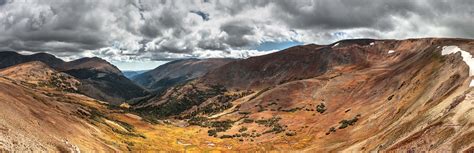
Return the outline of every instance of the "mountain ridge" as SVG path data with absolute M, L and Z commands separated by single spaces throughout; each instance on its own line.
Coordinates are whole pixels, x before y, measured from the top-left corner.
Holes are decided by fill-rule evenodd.
M 210 71 L 228 63 L 236 60 L 237 59 L 225 58 L 221 58 L 199 59 L 192 58 L 190 59 L 185 59 L 177 60 L 161 65 L 154 69 L 133 77 L 131 80 L 142 86 L 152 90 L 157 90 L 159 91 L 167 88 L 199 77 Z
M 50 54 L 44 53 L 40 53 L 29 55 L 24 55 L 13 52 L 0 52 L 0 68 L 6 68 L 14 66 L 18 64 L 35 61 L 39 61 L 58 71 L 66 73 L 74 77 L 78 78 L 81 83 L 77 88 L 82 93 L 91 97 L 118 105 L 132 99 L 145 96 L 149 93 L 137 85 L 136 85 L 122 74 L 122 72 L 115 66 L 104 60 L 97 57 L 87 58 L 83 58 L 67 62 L 64 61 Z
M 169 118 L 188 121 L 190 125 L 210 128 L 208 132 L 210 136 L 226 139 L 239 139 L 244 141 L 243 149 L 261 148 L 251 142 L 285 145 L 290 141 L 301 146 L 301 151 L 316 152 L 348 152 L 355 151 L 369 152 L 374 150 L 399 152 L 409 149 L 421 141 L 428 142 L 417 147 L 421 150 L 431 150 L 429 143 L 438 143 L 434 150 L 440 151 L 445 149 L 458 151 L 462 148 L 467 149 L 474 142 L 466 140 L 473 137 L 471 132 L 460 129 L 471 129 L 474 121 L 460 114 L 472 114 L 472 102 L 462 97 L 471 97 L 473 93 L 469 86 L 472 77 L 467 74 L 469 67 L 463 60 L 459 53 L 447 55 L 442 55 L 443 46 L 456 46 L 469 53 L 474 52 L 474 41 L 467 39 L 451 39 L 427 38 L 425 39 L 390 40 L 376 40 L 364 39 L 340 41 L 329 45 L 311 45 L 295 47 L 271 54 L 237 61 L 223 66 L 193 81 L 171 88 L 164 93 L 132 107 L 146 118 Z M 442 133 L 449 130 L 449 139 L 440 139 L 436 133 Z M 448 124 L 456 124 L 463 128 L 450 129 Z M 433 135 L 418 135 L 429 131 Z M 313 60 L 319 57 L 327 57 L 328 59 Z M 313 140 L 306 143 L 300 141 L 304 139 Z M 238 138 L 245 133 L 250 137 Z M 454 143 L 464 147 L 452 147 Z M 343 146 L 335 142 L 346 142 Z M 447 114 L 454 115 L 447 118 Z M 438 116 L 429 116 L 433 113 Z

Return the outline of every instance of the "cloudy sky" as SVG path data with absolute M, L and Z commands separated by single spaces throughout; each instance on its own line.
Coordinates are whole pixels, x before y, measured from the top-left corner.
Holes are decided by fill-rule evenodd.
M 117 65 L 122 69 L 149 69 L 170 60 L 193 57 L 198 58 L 221 57 L 244 58 L 268 53 L 291 46 L 310 43 L 327 44 L 341 39 L 360 38 L 376 38 L 399 39 L 419 37 L 451 37 L 474 38 L 474 0 L 468 0 L 0 0 L 0 50 L 26 53 L 47 52 L 67 60 L 93 56 L 101 57 Z

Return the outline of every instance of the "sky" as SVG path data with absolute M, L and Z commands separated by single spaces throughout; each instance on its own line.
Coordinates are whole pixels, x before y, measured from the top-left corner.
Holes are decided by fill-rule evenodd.
M 469 0 L 0 0 L 0 50 L 27 53 L 45 52 L 53 54 L 65 60 L 96 56 L 107 60 L 123 70 L 138 70 L 151 69 L 170 60 L 189 58 L 214 58 L 218 57 L 237 58 L 245 58 L 267 54 L 293 46 L 313 43 L 318 44 L 328 44 L 343 39 L 365 38 L 382 39 L 399 39 L 429 37 L 445 37 L 474 38 L 474 0 Z

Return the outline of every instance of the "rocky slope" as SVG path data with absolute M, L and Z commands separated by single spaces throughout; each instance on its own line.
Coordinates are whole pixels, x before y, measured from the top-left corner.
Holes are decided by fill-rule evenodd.
M 60 80 L 64 83 L 69 82 L 76 82 L 73 78 L 63 73 L 59 72 L 40 62 L 29 62 L 4 69 L 0 71 L 0 118 L 0 152 L 110 152 L 143 151 L 160 151 L 177 152 L 185 149 L 189 151 L 224 150 L 224 145 L 229 145 L 236 142 L 228 141 L 224 144 L 221 139 L 209 137 L 199 128 L 189 127 L 185 128 L 162 124 L 154 125 L 144 121 L 138 116 L 129 113 L 125 110 L 74 92 L 63 90 L 61 86 L 40 86 L 41 82 L 47 82 L 56 76 L 62 76 Z M 189 147 L 188 143 L 203 143 L 197 146 Z
M 149 92 L 134 83 L 123 75 L 115 73 L 110 73 L 92 69 L 75 69 L 71 70 L 63 71 L 81 81 L 81 85 L 79 87 L 80 92 L 93 98 L 105 101 L 115 105 L 121 104 L 133 99 L 143 97 L 147 95 Z
M 154 90 L 162 90 L 167 88 L 190 80 L 202 76 L 208 72 L 228 63 L 237 60 L 235 59 L 216 58 L 214 59 L 190 59 L 178 60 L 167 63 L 156 68 L 152 70 L 139 75 L 133 77 L 132 80 L 138 84 L 149 89 Z
M 125 105 L 115 106 L 72 92 L 65 91 L 58 86 L 36 86 L 31 84 L 47 81 L 61 73 L 37 62 L 18 65 L 0 71 L 0 150 L 25 152 L 29 150 L 54 151 L 116 152 L 121 151 L 158 151 L 179 152 L 186 151 L 203 152 L 212 151 L 269 152 L 273 151 L 328 152 L 474 152 L 474 94 L 472 79 L 473 66 L 474 40 L 428 38 L 401 40 L 346 40 L 327 45 L 310 45 L 295 47 L 273 54 L 231 62 L 192 81 L 172 87 L 159 95 L 131 106 Z M 74 82 L 66 77 L 59 82 Z M 271 65 L 278 62 L 281 66 Z
M 327 152 L 331 151 L 358 152 L 385 151 L 383 152 L 420 151 L 456 152 L 472 150 L 474 131 L 473 104 L 470 84 L 472 79 L 468 65 L 471 57 L 466 55 L 474 53 L 474 41 L 462 39 L 429 39 L 390 40 L 347 40 L 328 45 L 310 45 L 294 47 L 277 53 L 238 61 L 223 66 L 190 83 L 175 87 L 160 95 L 134 107 L 146 117 L 155 118 L 174 118 L 187 120 L 189 124 L 209 128 L 208 135 L 228 139 L 239 140 L 244 144 L 237 148 L 245 150 L 298 150 L 312 152 Z M 459 47 L 451 55 L 446 49 Z
M 63 72 L 74 77 L 82 83 L 77 86 L 79 92 L 96 99 L 106 101 L 115 104 L 119 104 L 135 98 L 146 96 L 148 92 L 125 77 L 119 69 L 113 65 L 102 59 L 94 57 L 95 58 L 82 58 L 74 61 L 66 62 L 52 55 L 44 53 L 40 53 L 31 55 L 23 55 L 13 52 L 0 52 L 0 68 L 4 68 L 23 63 L 35 61 L 39 61 L 47 65 L 57 71 Z
M 108 151 L 118 150 L 113 147 L 104 144 L 97 136 L 105 136 L 103 132 L 97 130 L 92 123 L 85 120 L 86 115 L 78 115 L 82 112 L 89 112 L 88 104 L 101 105 L 95 102 L 96 100 L 71 92 L 64 92 L 61 86 L 43 86 L 40 84 L 48 84 L 50 79 L 52 79 L 56 76 L 60 76 L 56 82 L 66 83 L 69 82 L 77 83 L 78 82 L 66 74 L 60 73 L 39 62 L 31 62 L 1 70 L 0 81 L 0 116 L 0 150 L 23 152 L 67 152 L 88 151 L 99 150 Z
M 43 63 L 38 61 L 32 61 L 34 62 L 29 62 L 10 67 L 4 69 L 0 69 L 0 76 L 7 78 L 16 80 L 29 85 L 30 86 L 48 88 L 52 88 L 57 89 L 61 91 L 78 92 L 81 82 L 75 78 L 69 75 L 55 70 Z

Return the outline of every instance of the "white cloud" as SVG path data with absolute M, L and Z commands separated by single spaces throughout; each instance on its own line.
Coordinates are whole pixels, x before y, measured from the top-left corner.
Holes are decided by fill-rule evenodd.
M 38 52 L 46 51 L 67 59 L 89 56 L 97 56 L 114 61 L 166 60 L 191 57 L 224 57 L 243 58 L 269 53 L 252 50 L 254 46 L 264 42 L 293 41 L 306 43 L 328 44 L 342 39 L 361 38 L 382 38 L 399 39 L 415 37 L 474 37 L 474 18 L 473 11 L 474 1 L 458 0 L 448 2 L 439 0 L 430 1 L 422 0 L 393 0 L 381 1 L 359 0 L 344 1 L 338 0 L 309 0 L 301 1 L 283 0 L 279 1 L 267 0 L 260 1 L 248 0 L 239 1 L 227 0 L 210 0 L 206 2 L 202 0 L 161 0 L 103 0 L 99 1 L 89 0 L 81 1 L 67 0 L 63 1 L 49 0 L 9 0 L 0 7 L 0 49 L 7 50 Z M 208 14 L 209 20 L 204 20 L 196 11 Z

